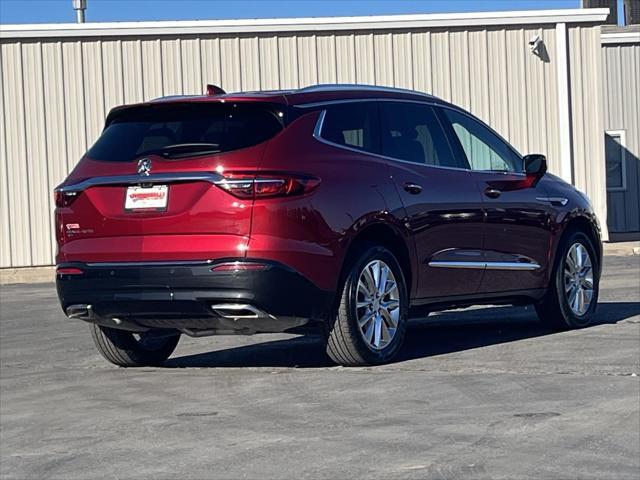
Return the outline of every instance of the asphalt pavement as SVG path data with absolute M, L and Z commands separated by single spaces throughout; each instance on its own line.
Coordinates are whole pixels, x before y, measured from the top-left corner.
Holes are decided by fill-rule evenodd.
M 411 324 L 401 358 L 393 364 L 370 368 L 332 367 L 318 338 L 289 335 L 228 336 L 198 339 L 184 338 L 164 368 L 121 369 L 105 362 L 94 349 L 86 324 L 66 319 L 59 308 L 53 284 L 0 286 L 0 477 L 85 479 L 102 477 L 136 479 L 190 478 L 257 479 L 302 478 L 517 479 L 640 479 L 640 256 L 607 256 L 596 325 L 582 330 L 554 333 L 539 324 L 531 308 L 491 307 L 441 313 Z

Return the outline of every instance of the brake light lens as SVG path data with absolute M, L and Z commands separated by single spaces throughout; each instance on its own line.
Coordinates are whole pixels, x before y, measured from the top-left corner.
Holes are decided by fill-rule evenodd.
M 216 185 L 231 194 L 239 198 L 247 199 L 252 198 L 268 198 L 292 196 L 305 194 L 316 188 L 321 180 L 315 177 L 282 174 L 266 175 L 232 174 L 227 174 L 224 179 L 216 183 Z
M 68 192 L 64 192 L 59 190 L 55 190 L 54 195 L 55 203 L 56 207 L 68 207 L 77 199 L 81 192 L 74 192 L 72 191 Z

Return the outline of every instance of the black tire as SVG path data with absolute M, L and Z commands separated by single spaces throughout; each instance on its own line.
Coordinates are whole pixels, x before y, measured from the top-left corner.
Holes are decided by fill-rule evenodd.
M 391 361 L 401 348 L 406 330 L 408 306 L 408 298 L 403 271 L 399 263 L 392 253 L 384 247 L 367 245 L 359 249 L 359 254 L 354 257 L 347 267 L 347 273 L 342 284 L 333 317 L 328 322 L 326 351 L 330 358 L 337 363 L 344 366 L 363 366 L 381 364 Z M 377 349 L 370 346 L 365 339 L 358 325 L 358 321 L 356 304 L 358 296 L 358 283 L 361 275 L 367 265 L 376 260 L 382 261 L 390 268 L 398 288 L 397 294 L 398 298 L 399 312 L 395 333 L 385 347 Z M 389 333 L 388 326 L 385 322 L 385 330 Z M 381 296 L 380 301 L 385 299 Z
M 147 332 L 140 334 L 138 338 L 131 332 L 91 324 L 91 331 L 93 340 L 99 352 L 105 359 L 114 364 L 123 367 L 157 366 L 163 364 L 175 350 L 180 338 L 180 333 L 162 335 Z
M 568 233 L 561 241 L 547 291 L 542 301 L 535 305 L 536 311 L 540 320 L 549 327 L 558 330 L 565 330 L 588 327 L 592 322 L 594 318 L 599 294 L 600 264 L 596 251 L 590 238 L 584 233 L 580 231 L 574 231 Z M 570 306 L 567 297 L 565 285 L 565 262 L 571 249 L 574 244 L 581 244 L 588 253 L 592 263 L 593 287 L 593 294 L 587 310 L 581 315 L 577 315 Z

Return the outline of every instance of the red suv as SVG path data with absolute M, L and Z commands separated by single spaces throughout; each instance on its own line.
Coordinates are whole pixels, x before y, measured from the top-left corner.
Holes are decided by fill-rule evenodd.
M 541 319 L 556 328 L 585 327 L 592 320 L 597 301 L 602 251 L 598 224 L 589 201 L 581 192 L 547 172 L 544 155 L 523 156 L 486 125 L 462 109 L 434 97 L 412 91 L 356 85 L 330 85 L 283 91 L 228 94 L 212 86 L 209 95 L 167 98 L 113 109 L 108 115 L 103 133 L 56 192 L 57 290 L 67 317 L 89 321 L 97 348 L 106 359 L 120 366 L 160 364 L 171 355 L 182 333 L 196 337 L 216 334 L 303 331 L 316 327 L 325 333 L 328 356 L 342 365 L 367 365 L 391 361 L 401 348 L 409 319 L 437 310 L 479 304 L 534 304 Z

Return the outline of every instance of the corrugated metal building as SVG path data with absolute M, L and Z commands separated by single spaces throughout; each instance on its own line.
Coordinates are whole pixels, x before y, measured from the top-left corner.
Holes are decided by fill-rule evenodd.
M 603 27 L 602 41 L 603 51 L 605 146 L 607 175 L 606 173 L 608 214 L 607 222 L 611 237 L 615 239 L 638 238 L 640 230 L 640 26 L 622 28 L 616 27 Z
M 589 194 L 605 227 L 607 215 L 603 130 L 605 125 L 602 73 L 601 26 L 609 11 L 605 9 L 301 19 L 1 26 L 0 31 L 1 54 L 0 105 L 0 267 L 50 265 L 55 260 L 51 192 L 100 133 L 106 113 L 115 105 L 142 101 L 166 95 L 201 93 L 205 83 L 217 83 L 228 91 L 296 88 L 318 83 L 362 83 L 409 88 L 432 93 L 471 111 L 493 126 L 523 153 L 541 152 L 548 156 L 550 169 Z M 533 54 L 528 42 L 538 35 L 543 42 Z

